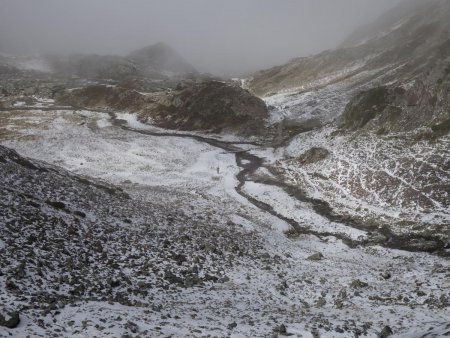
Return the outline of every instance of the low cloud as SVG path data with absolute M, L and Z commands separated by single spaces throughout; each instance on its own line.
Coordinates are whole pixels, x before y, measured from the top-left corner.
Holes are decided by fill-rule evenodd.
M 283 62 L 295 56 L 304 56 L 326 49 L 335 47 L 351 32 L 359 26 L 374 19 L 400 1 L 388 0 L 231 0 L 225 1 L 209 0 L 47 0 L 0 0 L 0 52 L 35 54 L 40 53 L 88 53 L 125 55 L 132 50 L 161 41 L 169 43 L 198 69 L 215 73 L 237 74 L 263 68 Z

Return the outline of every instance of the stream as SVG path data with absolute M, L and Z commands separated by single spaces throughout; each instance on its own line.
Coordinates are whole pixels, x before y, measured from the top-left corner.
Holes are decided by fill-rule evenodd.
M 241 149 L 240 145 L 251 145 L 257 147 L 264 148 L 263 144 L 248 142 L 235 142 L 223 141 L 212 138 L 184 133 L 158 132 L 136 129 L 129 126 L 127 121 L 118 118 L 114 112 L 108 112 L 113 125 L 129 132 L 133 132 L 145 135 L 161 137 L 169 137 L 188 138 L 205 143 L 230 153 L 234 153 L 237 166 L 241 169 L 236 176 L 238 184 L 235 188 L 236 192 L 257 208 L 274 216 L 286 222 L 292 227 L 291 236 L 306 235 L 313 235 L 322 239 L 326 237 L 332 236 L 341 240 L 347 245 L 352 248 L 362 245 L 378 244 L 388 248 L 416 252 L 428 252 L 446 256 L 449 254 L 445 251 L 446 243 L 435 238 L 410 234 L 400 236 L 385 228 L 379 228 L 375 229 L 350 217 L 336 214 L 327 202 L 308 197 L 302 190 L 276 179 L 266 179 L 262 181 L 257 181 L 252 179 L 253 174 L 260 168 L 266 168 L 276 177 L 272 169 L 264 165 L 264 159 L 253 154 L 248 150 Z M 331 222 L 334 222 L 373 234 L 368 238 L 355 240 L 341 233 L 319 231 L 303 226 L 293 219 L 278 213 L 271 205 L 260 201 L 245 192 L 243 189 L 247 181 L 251 181 L 280 188 L 289 195 L 299 201 L 310 204 L 315 213 Z M 284 141 L 282 145 L 289 143 L 293 136 Z
M 241 169 L 236 176 L 238 184 L 235 188 L 236 192 L 257 208 L 289 224 L 292 228 L 288 235 L 294 237 L 301 235 L 313 235 L 323 239 L 330 236 L 340 239 L 351 248 L 367 245 L 380 245 L 388 248 L 416 252 L 427 252 L 445 256 L 450 256 L 447 243 L 435 238 L 410 234 L 398 235 L 386 228 L 375 228 L 350 217 L 336 214 L 327 202 L 309 197 L 305 192 L 298 188 L 287 184 L 276 178 L 257 180 L 251 178 L 259 168 L 265 168 L 275 176 L 277 176 L 273 169 L 264 165 L 264 159 L 251 153 L 239 146 L 248 145 L 264 149 L 265 145 L 252 142 L 239 142 L 223 141 L 213 138 L 185 133 L 165 132 L 157 132 L 131 128 L 126 120 L 119 119 L 113 111 L 99 111 L 109 115 L 113 125 L 126 131 L 151 136 L 164 137 L 188 138 L 234 154 L 237 166 Z M 244 191 L 245 184 L 250 181 L 280 188 L 291 197 L 301 202 L 309 204 L 317 215 L 322 217 L 331 222 L 335 222 L 346 226 L 367 232 L 370 237 L 362 239 L 353 239 L 341 233 L 319 231 L 303 226 L 293 219 L 279 213 L 269 204 L 258 200 Z M 78 111 L 82 108 L 70 107 L 12 107 L 10 108 L 0 108 L 1 111 L 39 110 L 46 111 L 67 110 Z M 288 144 L 295 135 L 282 142 L 279 146 Z

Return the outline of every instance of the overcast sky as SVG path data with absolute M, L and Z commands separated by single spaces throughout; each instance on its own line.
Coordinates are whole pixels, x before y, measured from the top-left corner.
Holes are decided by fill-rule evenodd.
M 396 4 L 399 0 L 0 0 L 0 52 L 41 53 L 46 52 L 67 53 L 71 52 L 125 55 L 132 50 L 161 41 L 169 43 L 199 70 L 217 73 L 252 71 L 284 62 L 295 56 L 303 56 L 336 46 L 351 32 L 360 25 L 371 21 Z

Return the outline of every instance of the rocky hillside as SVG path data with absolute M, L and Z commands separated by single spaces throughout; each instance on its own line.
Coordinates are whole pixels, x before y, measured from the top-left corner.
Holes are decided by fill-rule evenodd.
M 125 111 L 137 113 L 140 121 L 164 128 L 191 131 L 204 131 L 220 133 L 226 131 L 243 135 L 260 135 L 264 133 L 264 127 L 268 117 L 268 111 L 264 102 L 247 91 L 233 84 L 217 81 L 204 81 L 200 82 L 182 82 L 174 89 L 145 94 L 125 87 L 98 85 L 67 91 L 58 99 L 59 104 L 96 109 L 114 111 Z
M 103 80 L 107 79 L 116 80 L 121 80 L 138 77 L 154 79 L 155 80 L 164 80 L 173 77 L 183 78 L 189 76 L 197 76 L 198 72 L 181 57 L 176 51 L 166 44 L 162 43 L 158 43 L 133 52 L 126 57 L 107 55 L 87 55 L 79 54 L 66 56 L 60 55 L 51 55 L 44 58 L 49 65 L 49 69 L 57 74 L 65 76 L 76 76 L 82 78 L 94 80 Z
M 264 102 L 238 86 L 216 81 L 208 81 L 184 87 L 183 86 L 163 97 L 159 100 L 154 110 L 140 115 L 142 121 L 153 122 L 160 126 L 170 129 L 197 130 L 209 130 L 218 133 L 225 131 L 236 132 L 243 135 L 255 135 L 264 133 L 264 126 L 268 116 L 267 108 Z
M 441 132 L 446 131 L 450 116 L 450 103 L 448 98 L 450 65 L 450 3 L 445 0 L 430 0 L 424 1 L 405 2 L 382 17 L 376 22 L 360 30 L 345 41 L 341 49 L 326 51 L 315 56 L 295 59 L 284 65 L 256 73 L 248 84 L 252 91 L 261 96 L 286 91 L 299 91 L 322 87 L 335 83 L 342 83 L 349 79 L 348 91 L 354 90 L 351 101 L 342 122 L 343 126 L 350 129 L 366 127 L 381 132 L 411 130 L 425 126 L 434 128 Z M 355 117 L 355 111 L 362 115 Z M 365 85 L 364 90 L 357 89 Z
M 269 159 L 278 175 L 283 176 L 286 183 L 307 192 L 310 196 L 327 202 L 335 214 L 340 214 L 367 228 L 389 229 L 397 233 L 419 233 L 426 238 L 438 235 L 445 243 L 449 241 L 449 226 L 450 142 L 450 2 L 438 0 L 406 1 L 384 15 L 374 23 L 362 29 L 345 41 L 341 48 L 324 52 L 312 57 L 295 59 L 287 64 L 257 73 L 247 83 L 253 92 L 266 96 L 265 101 L 271 108 L 271 121 L 280 122 L 284 128 L 297 128 L 297 135 L 284 144 L 283 153 L 276 160 Z M 315 157 L 320 153 L 328 156 Z
M 78 53 L 77 55 L 61 56 L 48 56 L 46 57 L 50 65 L 51 70 L 56 73 L 65 76 L 76 76 L 88 79 L 108 79 L 119 80 L 124 78 L 136 76 L 139 74 L 137 66 L 132 62 L 124 58 L 117 56 L 84 55 Z
M 53 317 L 68 305 L 84 301 L 109 301 L 125 306 L 150 307 L 154 296 L 170 290 L 176 293 L 186 289 L 227 282 L 226 266 L 236 262 L 258 245 L 255 241 L 250 242 L 251 235 L 246 234 L 230 225 L 224 227 L 197 219 L 192 219 L 168 206 L 135 200 L 118 188 L 74 175 L 64 170 L 39 162 L 28 160 L 10 149 L 0 146 L 0 230 L 2 234 L 0 241 L 0 335 L 6 334 L 4 326 L 13 330 L 25 318 L 33 318 L 34 334 L 47 332 L 46 336 L 55 328 L 49 316 Z M 118 321 L 115 325 L 124 331 L 135 332 L 139 329 L 132 324 Z M 60 335 L 68 336 L 67 329 L 57 329 Z M 236 231 L 242 234 L 236 237 Z

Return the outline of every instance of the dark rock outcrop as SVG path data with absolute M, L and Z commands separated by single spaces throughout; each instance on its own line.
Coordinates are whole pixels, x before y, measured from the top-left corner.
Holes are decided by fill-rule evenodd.
M 173 92 L 159 100 L 156 109 L 147 114 L 141 115 L 141 120 L 145 121 L 148 116 L 158 125 L 165 128 L 187 130 L 207 130 L 215 132 L 228 131 L 234 131 L 241 134 L 248 135 L 260 134 L 263 130 L 265 121 L 268 116 L 268 111 L 264 102 L 240 87 L 217 81 L 207 81 L 183 88 Z
M 374 118 L 386 108 L 388 103 L 388 91 L 386 87 L 378 87 L 360 93 L 354 97 L 352 101 L 347 106 L 342 116 L 342 126 L 349 129 L 358 129 L 364 127 L 368 122 Z
M 315 147 L 310 149 L 300 156 L 298 160 L 300 164 L 304 165 L 309 164 L 320 162 L 328 157 L 330 153 L 327 149 L 318 147 Z

